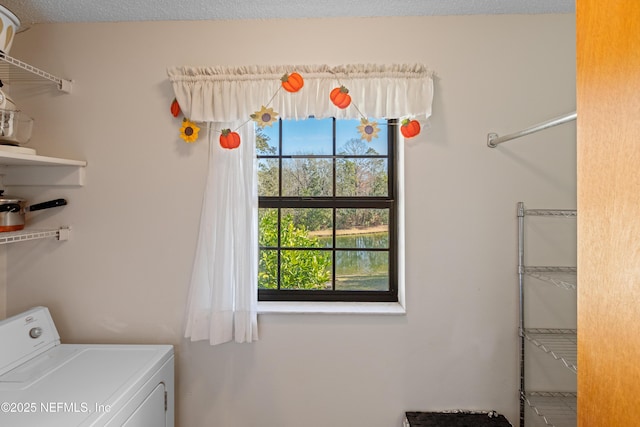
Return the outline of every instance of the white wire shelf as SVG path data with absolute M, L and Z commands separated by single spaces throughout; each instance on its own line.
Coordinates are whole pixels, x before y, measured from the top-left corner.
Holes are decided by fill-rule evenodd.
M 37 68 L 17 59 L 0 52 L 0 79 L 4 84 L 35 83 L 54 83 L 60 91 L 67 93 L 71 92 L 72 84 L 70 80 L 64 79 L 53 75 Z
M 577 217 L 577 210 L 570 210 L 548 209 L 524 209 L 524 215 L 529 216 L 565 217 L 569 218 L 573 218 Z
M 577 373 L 577 331 L 573 329 L 537 329 L 529 328 L 524 330 L 523 336 L 529 341 L 545 352 L 550 355 L 555 359 L 560 361 L 572 372 Z
M 577 394 L 574 392 L 528 392 L 522 394 L 522 398 L 534 411 L 539 416 L 543 419 L 546 425 L 553 427 L 576 427 L 577 419 Z
M 51 238 L 55 238 L 61 241 L 68 240 L 69 238 L 70 228 L 62 227 L 57 229 L 43 230 L 24 230 L 12 232 L 8 232 L 0 233 L 0 245 L 38 239 Z
M 575 267 L 532 266 L 524 268 L 524 273 L 529 276 L 546 282 L 551 283 L 560 288 L 568 290 L 577 290 L 577 268 Z

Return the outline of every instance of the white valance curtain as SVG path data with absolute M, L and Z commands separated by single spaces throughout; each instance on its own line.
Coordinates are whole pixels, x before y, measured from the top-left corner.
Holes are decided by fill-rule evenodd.
M 412 118 L 420 121 L 430 117 L 433 94 L 433 73 L 423 64 L 407 65 L 341 65 L 210 67 L 174 67 L 167 71 L 183 115 L 193 121 L 209 123 L 210 157 L 207 184 L 203 201 L 199 237 L 190 286 L 186 318 L 185 336 L 193 340 L 208 340 L 212 345 L 229 341 L 250 342 L 257 339 L 257 185 L 254 130 L 250 116 L 265 106 L 273 109 L 283 119 L 304 119 L 310 116 L 345 118 Z M 237 150 L 222 149 L 217 142 L 219 131 L 227 128 L 238 131 L 242 142 Z M 330 90 L 344 85 L 352 98 L 351 106 L 339 110 L 329 99 Z M 304 78 L 304 86 L 298 92 L 290 93 L 281 88 L 281 77 L 295 71 Z
M 378 118 L 400 118 L 414 115 L 418 120 L 430 117 L 433 92 L 432 72 L 423 65 L 345 65 L 332 67 L 325 65 L 315 66 L 250 66 L 230 68 L 226 67 L 176 67 L 168 71 L 176 97 L 186 117 L 198 122 L 244 122 L 264 105 L 273 108 L 281 118 L 304 119 L 311 115 L 316 117 L 359 118 L 363 116 Z M 352 98 L 352 106 L 342 110 L 335 107 L 329 99 L 330 90 L 341 85 L 347 87 Z M 281 76 L 297 71 L 304 79 L 304 86 L 299 92 L 289 93 L 281 89 Z

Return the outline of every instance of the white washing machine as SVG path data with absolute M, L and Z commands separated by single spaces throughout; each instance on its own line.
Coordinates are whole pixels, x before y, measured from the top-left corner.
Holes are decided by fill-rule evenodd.
M 169 345 L 86 345 L 62 344 L 49 310 L 45 307 L 37 307 L 0 322 L 0 427 L 174 427 L 174 356 L 173 347 Z

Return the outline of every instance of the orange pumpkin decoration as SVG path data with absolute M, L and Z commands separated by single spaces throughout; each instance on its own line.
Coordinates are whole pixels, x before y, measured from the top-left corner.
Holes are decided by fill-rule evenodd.
M 405 119 L 403 121 L 400 129 L 402 134 L 405 138 L 411 138 L 419 134 L 421 129 L 420 130 L 420 125 L 417 120 L 413 120 Z
M 222 148 L 229 149 L 234 149 L 240 146 L 240 137 L 238 133 L 234 132 L 229 129 L 223 129 L 221 135 L 219 139 L 220 145 Z
M 171 114 L 175 117 L 177 117 L 181 112 L 181 110 L 176 98 L 175 97 L 171 104 L 170 111 L 171 109 Z
M 300 74 L 296 72 L 289 74 L 285 74 L 281 79 L 281 84 L 284 89 L 289 92 L 293 93 L 298 91 L 302 88 L 304 84 L 304 80 Z
M 349 106 L 351 102 L 351 97 L 349 94 L 349 90 L 345 86 L 341 86 L 333 89 L 330 94 L 330 98 L 334 105 L 335 105 L 339 108 L 343 109 Z

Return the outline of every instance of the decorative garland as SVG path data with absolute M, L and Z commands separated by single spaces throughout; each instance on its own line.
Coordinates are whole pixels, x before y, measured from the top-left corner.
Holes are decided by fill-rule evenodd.
M 348 88 L 341 84 L 330 92 L 329 98 L 336 107 L 344 109 L 352 105 L 362 117 L 361 123 L 357 128 L 362 139 L 370 143 L 373 138 L 377 138 L 380 130 L 376 121 L 370 122 L 352 101 Z M 278 113 L 268 106 L 275 97 L 280 88 L 276 92 L 266 106 L 262 105 L 260 110 L 250 115 L 250 119 L 240 125 L 241 127 L 252 120 L 261 128 L 270 127 L 277 121 Z M 198 140 L 200 128 L 196 123 L 183 116 L 180 132 L 180 137 L 187 143 L 193 143 Z M 282 75 L 281 82 L 281 88 L 290 93 L 296 93 L 304 87 L 304 79 L 298 72 Z M 241 142 L 239 134 L 231 129 L 221 129 L 219 140 L 221 148 L 232 149 L 238 148 Z M 405 119 L 401 121 L 400 131 L 405 138 L 411 138 L 419 134 L 421 130 L 419 122 L 413 119 Z M 182 114 L 178 101 L 174 98 L 170 107 L 171 113 L 175 118 Z

